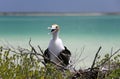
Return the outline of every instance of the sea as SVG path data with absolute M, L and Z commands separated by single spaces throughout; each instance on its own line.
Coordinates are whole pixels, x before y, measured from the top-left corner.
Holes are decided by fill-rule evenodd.
M 48 30 L 48 26 L 49 27 L 53 24 L 58 24 L 60 27 L 59 37 L 62 39 L 64 46 L 65 46 L 70 50 L 72 54 L 71 59 L 71 64 L 78 68 L 86 68 L 90 67 L 93 61 L 94 57 L 100 46 L 103 48 L 100 51 L 99 55 L 104 56 L 105 54 L 113 52 L 113 53 L 118 49 L 120 48 L 120 15 L 112 15 L 88 16 L 57 16 L 51 15 L 53 16 L 0 16 L 0 46 L 11 46 L 16 48 L 20 46 L 21 47 L 30 49 L 29 42 L 30 38 L 31 39 L 31 43 L 37 50 L 37 45 L 39 45 L 44 51 L 48 46 L 49 42 L 51 38 L 50 30 Z

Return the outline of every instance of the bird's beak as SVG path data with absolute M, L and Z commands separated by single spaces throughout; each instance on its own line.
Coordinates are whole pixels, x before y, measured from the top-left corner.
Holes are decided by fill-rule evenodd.
M 54 31 L 57 30 L 53 27 L 48 27 L 49 31 L 50 29 L 52 33 Z
M 55 31 L 55 29 L 51 29 L 51 32 Z

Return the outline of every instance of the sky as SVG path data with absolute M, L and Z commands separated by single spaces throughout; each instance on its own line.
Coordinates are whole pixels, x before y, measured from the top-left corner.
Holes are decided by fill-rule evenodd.
M 0 12 L 120 12 L 120 0 L 0 0 Z

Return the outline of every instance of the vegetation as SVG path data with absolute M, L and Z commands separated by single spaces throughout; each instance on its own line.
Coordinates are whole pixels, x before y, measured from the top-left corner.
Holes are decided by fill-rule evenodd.
M 92 68 L 90 68 L 83 70 L 75 70 L 71 72 L 70 69 L 65 69 L 60 66 L 58 68 L 58 65 L 50 63 L 49 64 L 45 64 L 43 61 L 43 52 L 39 46 L 38 47 L 40 51 L 36 51 L 34 47 L 33 47 L 29 41 L 30 49 L 19 48 L 17 49 L 8 48 L 0 47 L 0 79 L 119 79 L 120 77 L 120 55 L 118 54 L 119 50 L 110 55 L 111 54 L 106 54 L 105 57 L 101 58 L 98 54 L 101 48 L 100 48 L 96 54 L 95 58 L 91 67 Z M 107 70 L 102 70 L 103 67 L 107 67 Z
M 66 78 L 64 79 L 69 79 L 68 77 L 70 76 L 70 72 L 68 70 L 64 71 L 64 74 L 63 71 L 58 70 L 55 65 L 51 64 L 47 64 L 44 66 L 43 66 L 41 61 L 38 60 L 34 54 L 29 54 L 31 53 L 27 52 L 26 53 L 22 51 L 23 52 L 19 51 L 20 52 L 22 53 L 15 53 L 15 50 L 13 55 L 9 55 L 14 52 L 10 49 L 5 49 L 2 47 L 0 47 L 0 75 L 1 79 L 62 79 Z M 26 51 L 25 49 L 24 51 Z

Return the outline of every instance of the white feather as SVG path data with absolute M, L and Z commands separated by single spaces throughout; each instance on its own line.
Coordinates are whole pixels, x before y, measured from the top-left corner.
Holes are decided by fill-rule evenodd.
M 50 55 L 50 59 L 56 62 L 59 62 L 56 57 L 57 56 L 58 56 L 61 51 L 64 50 L 64 47 L 61 39 L 59 38 L 55 39 L 57 40 L 51 39 L 51 40 L 49 44 L 49 47 L 48 48 L 51 53 Z

